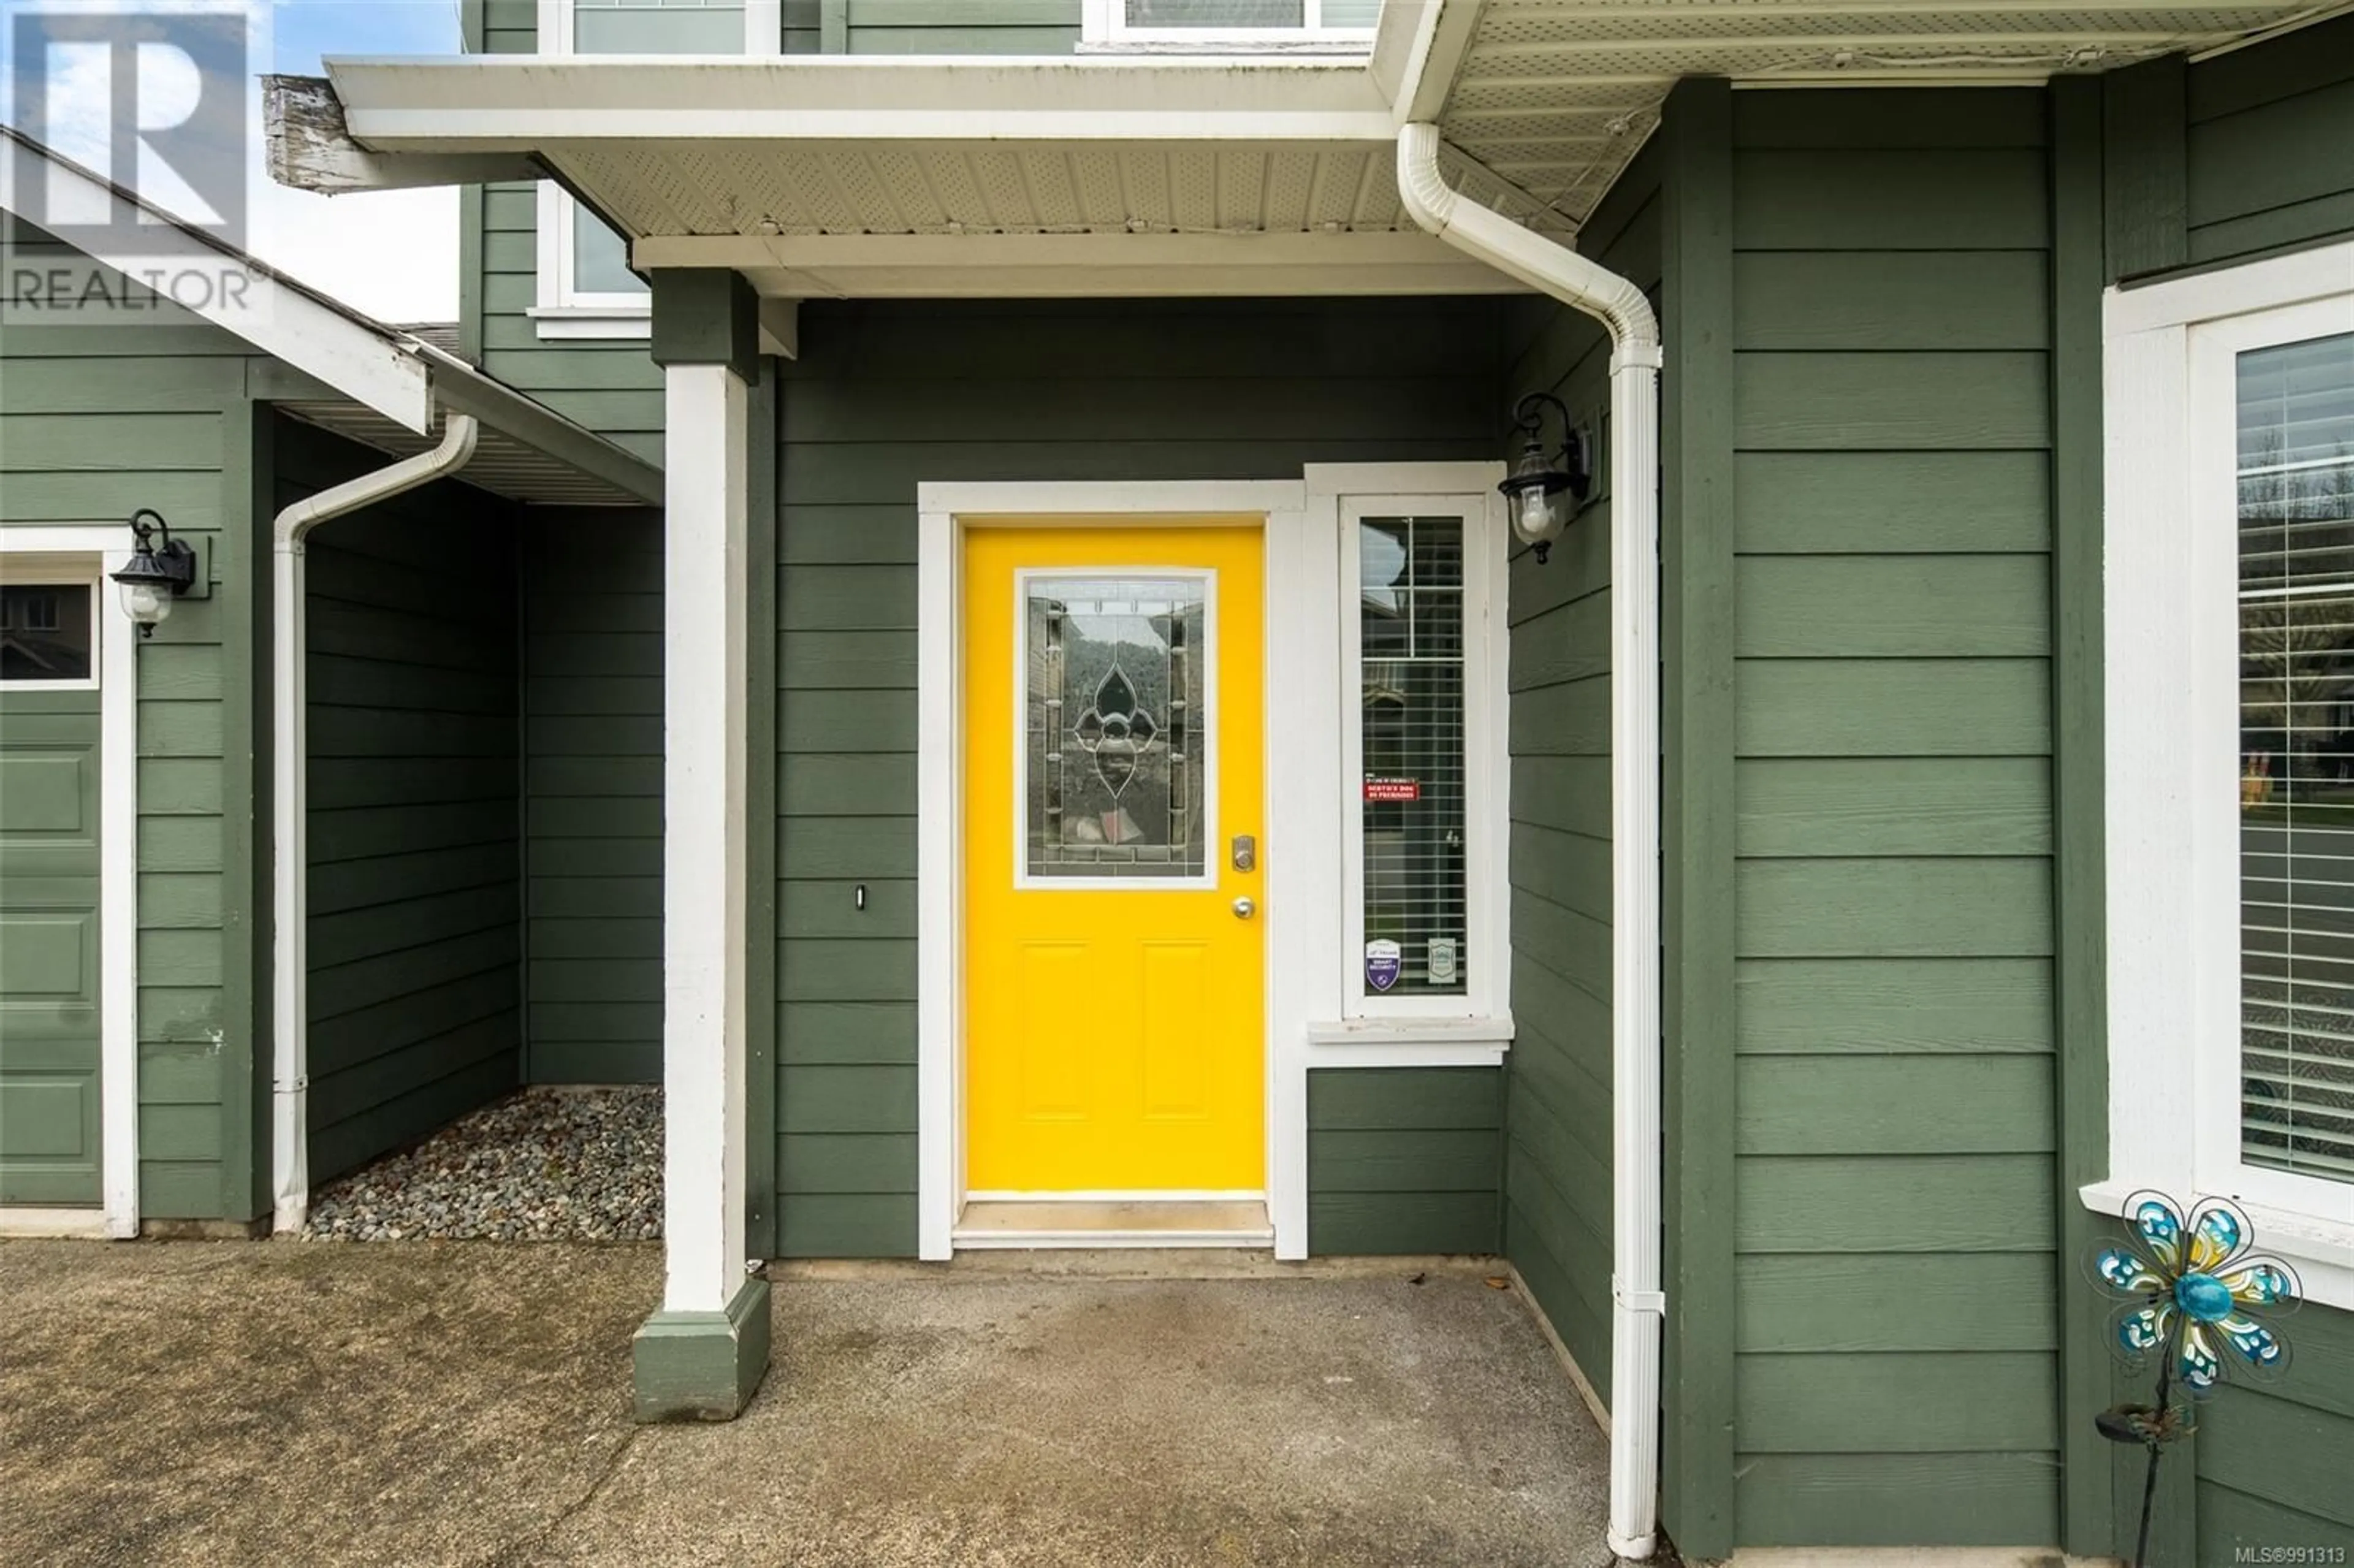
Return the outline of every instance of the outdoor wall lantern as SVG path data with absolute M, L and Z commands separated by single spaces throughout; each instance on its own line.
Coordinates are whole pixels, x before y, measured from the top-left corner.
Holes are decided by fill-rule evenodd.
M 130 563 L 111 576 L 120 588 L 121 604 L 144 638 L 151 636 L 154 628 L 169 617 L 175 599 L 192 588 L 196 556 L 186 542 L 172 538 L 165 520 L 153 509 L 141 508 L 129 519 L 137 545 Z
M 1562 400 L 1545 392 L 1532 392 L 1515 405 L 1512 422 L 1526 435 L 1522 453 L 1498 488 L 1507 500 L 1510 526 L 1515 538 L 1532 546 L 1536 562 L 1545 563 L 1551 543 L 1559 536 L 1592 487 L 1585 440 Z M 1554 458 L 1546 457 L 1543 434 L 1543 410 L 1550 406 L 1563 429 L 1563 446 Z

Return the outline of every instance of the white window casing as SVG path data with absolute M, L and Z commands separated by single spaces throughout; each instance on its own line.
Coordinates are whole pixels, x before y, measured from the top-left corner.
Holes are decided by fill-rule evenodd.
M 1339 522 L 1341 654 L 1340 832 L 1342 872 L 1341 1013 L 1345 1021 L 1455 1020 L 1466 1027 L 1505 1016 L 1500 986 L 1510 958 L 1497 941 L 1506 919 L 1506 846 L 1503 670 L 1495 630 L 1502 613 L 1508 548 L 1492 491 L 1451 496 L 1351 495 L 1341 498 Z M 1459 519 L 1462 526 L 1461 623 L 1463 851 L 1463 929 L 1450 934 L 1459 941 L 1460 994 L 1416 993 L 1404 985 L 1384 993 L 1369 983 L 1367 974 L 1367 866 L 1364 827 L 1369 778 L 1364 729 L 1367 661 L 1363 645 L 1361 551 L 1366 522 L 1399 518 Z
M 646 289 L 602 290 L 579 287 L 578 237 L 583 211 L 577 200 L 554 181 L 541 181 L 536 188 L 535 218 L 536 234 L 535 304 L 528 311 L 541 340 L 642 340 L 651 336 L 651 294 Z M 537 50 L 544 57 L 565 58 L 599 51 L 576 47 L 581 12 L 593 11 L 619 18 L 642 14 L 673 18 L 691 17 L 697 9 L 741 13 L 741 54 L 775 56 L 781 51 L 781 0 L 715 0 L 708 6 L 663 6 L 654 0 L 637 5 L 625 0 L 584 5 L 580 0 L 537 0 Z
M 2087 1206 L 2114 1214 L 2137 1189 L 2158 1188 L 2188 1202 L 2211 1194 L 2239 1201 L 2256 1225 L 2259 1245 L 2297 1264 L 2310 1299 L 2354 1308 L 2354 1183 L 2248 1162 L 2243 1151 L 2243 746 L 2237 373 L 2241 354 L 2354 332 L 2354 242 L 2109 293 L 2105 302 L 2105 638 L 2110 1176 L 2082 1190 Z
M 1327 674 L 1332 694 L 1309 705 L 1315 715 L 1294 759 L 1276 775 L 1329 801 L 1333 828 L 1317 838 L 1306 873 L 1336 916 L 1308 933 L 1309 1010 L 1305 1029 L 1311 1065 L 1500 1063 L 1513 1035 L 1510 997 L 1508 677 L 1507 589 L 1509 550 L 1496 463 L 1310 464 L 1306 470 L 1310 535 L 1331 557 L 1318 572 L 1331 587 L 1331 625 L 1339 648 Z M 1363 842 L 1363 656 L 1361 650 L 1360 525 L 1363 520 L 1408 516 L 1461 518 L 1463 525 L 1464 785 L 1466 795 L 1464 994 L 1458 995 L 1382 994 L 1366 985 Z

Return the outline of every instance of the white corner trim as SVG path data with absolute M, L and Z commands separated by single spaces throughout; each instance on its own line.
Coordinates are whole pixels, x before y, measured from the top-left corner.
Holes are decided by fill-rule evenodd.
M 139 1230 L 137 764 L 137 631 L 105 577 L 131 559 L 126 529 L 120 524 L 0 528 L 0 554 L 71 557 L 76 563 L 68 576 L 92 583 L 100 705 L 100 1030 L 101 1211 L 79 1210 L 10 1210 L 0 1215 L 0 1234 L 96 1234 L 118 1239 L 134 1237 Z M 91 1230 L 75 1230 L 61 1217 L 70 1215 Z

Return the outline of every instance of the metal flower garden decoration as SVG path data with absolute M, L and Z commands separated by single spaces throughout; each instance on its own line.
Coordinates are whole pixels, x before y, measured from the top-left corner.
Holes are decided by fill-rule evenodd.
M 2147 1447 L 2148 1457 L 2135 1559 L 2137 1568 L 2146 1560 L 2158 1465 L 2165 1448 L 2192 1430 L 2188 1410 L 2175 1403 L 2176 1387 L 2196 1399 L 2214 1392 L 2229 1367 L 2233 1373 L 2264 1381 L 2286 1369 L 2288 1348 L 2272 1323 L 2296 1306 L 2301 1288 L 2293 1268 L 2279 1260 L 2253 1255 L 2253 1230 L 2243 1211 L 2224 1199 L 2204 1199 L 2188 1210 L 2163 1193 L 2137 1192 L 2126 1202 L 2127 1239 L 2101 1245 L 2091 1262 L 2096 1279 L 2126 1300 L 2115 1317 L 2115 1347 L 2135 1371 L 2157 1362 L 2156 1395 L 2151 1404 L 2121 1404 L 2095 1418 L 2105 1437 Z

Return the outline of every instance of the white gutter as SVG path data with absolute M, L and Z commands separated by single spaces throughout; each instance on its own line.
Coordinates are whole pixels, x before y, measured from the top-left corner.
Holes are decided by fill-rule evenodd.
M 472 415 L 449 413 L 440 445 L 295 502 L 278 513 L 272 527 L 273 573 L 273 1227 L 280 1232 L 298 1231 L 306 1221 L 309 1194 L 307 1150 L 307 1048 L 306 617 L 304 602 L 304 538 L 321 523 L 431 482 L 462 467 L 474 453 L 480 426 Z
M 1656 1550 L 1659 1446 L 1661 1289 L 1661 1139 L 1659 1008 L 1658 387 L 1662 355 L 1657 315 L 1636 283 L 1477 203 L 1463 200 L 1440 177 L 1437 126 L 1417 122 L 1398 130 L 1397 167 L 1402 203 L 1419 226 L 1464 251 L 1602 322 L 1611 334 L 1612 763 L 1613 1295 L 1610 1548 L 1622 1558 L 1647 1559 Z

